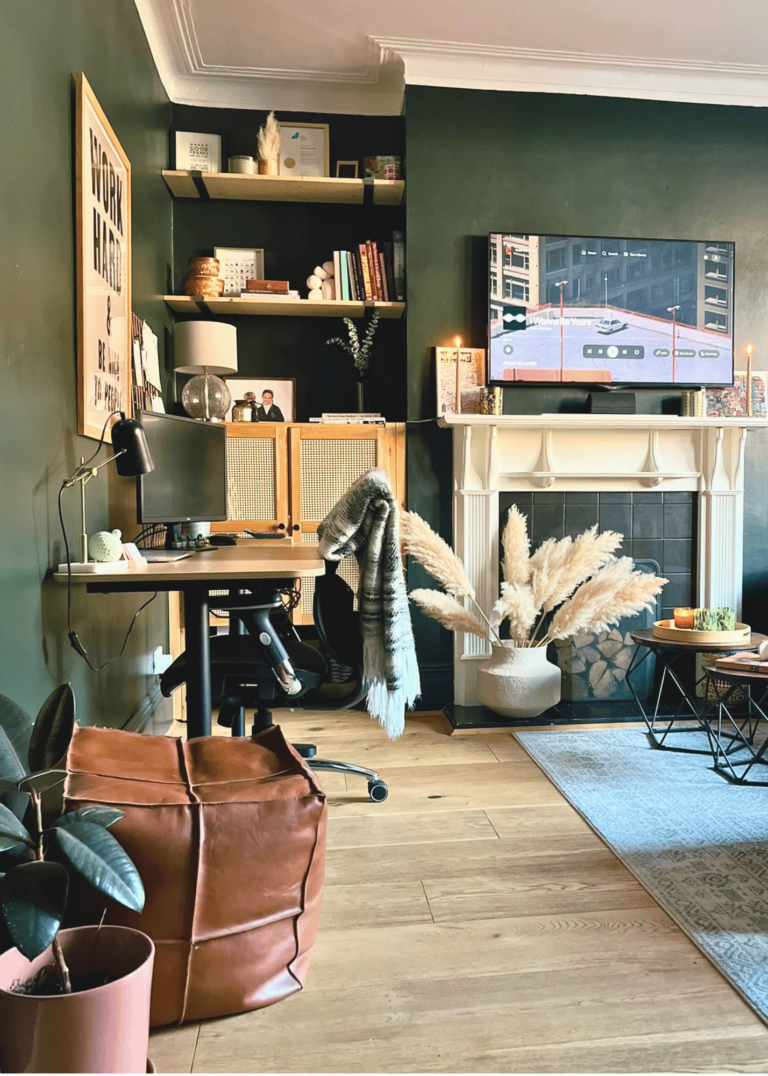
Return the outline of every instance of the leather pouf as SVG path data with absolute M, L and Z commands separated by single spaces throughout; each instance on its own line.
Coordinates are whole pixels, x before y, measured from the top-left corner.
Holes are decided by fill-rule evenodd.
M 327 812 L 325 797 L 310 769 L 286 741 L 279 727 L 273 727 L 253 738 L 205 737 L 188 741 L 94 728 L 76 728 L 67 756 L 64 811 L 97 804 L 115 806 L 126 813 L 111 829 L 136 865 L 146 889 L 146 907 L 140 916 L 110 901 L 106 922 L 134 927 L 152 937 L 156 947 L 151 1013 L 152 1026 L 231 1014 L 270 1005 L 302 988 L 315 942 L 322 893 Z M 99 921 L 105 899 L 88 892 L 86 914 Z

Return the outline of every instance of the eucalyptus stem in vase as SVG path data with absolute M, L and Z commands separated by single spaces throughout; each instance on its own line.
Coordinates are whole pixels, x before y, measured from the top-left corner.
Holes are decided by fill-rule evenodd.
M 361 340 L 354 322 L 349 318 L 343 319 L 348 331 L 348 341 L 339 336 L 329 339 L 325 344 L 339 346 L 351 356 L 358 374 L 356 386 L 356 403 L 358 411 L 367 411 L 366 391 L 368 387 L 367 378 L 374 338 L 379 320 L 379 315 L 376 310 L 372 316 L 364 336 Z

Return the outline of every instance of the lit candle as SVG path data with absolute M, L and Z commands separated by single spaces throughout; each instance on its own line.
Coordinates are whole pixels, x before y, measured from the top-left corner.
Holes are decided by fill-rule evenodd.
M 455 414 L 461 414 L 461 379 L 460 356 L 460 352 L 462 341 L 460 336 L 456 336 L 455 340 L 456 356 L 456 367 Z
M 688 629 L 692 629 L 694 625 L 694 608 L 681 607 L 673 609 L 674 623 L 675 628 Z
M 753 345 L 749 343 L 746 347 L 747 363 L 746 393 L 747 401 L 747 416 L 752 417 L 752 365 Z

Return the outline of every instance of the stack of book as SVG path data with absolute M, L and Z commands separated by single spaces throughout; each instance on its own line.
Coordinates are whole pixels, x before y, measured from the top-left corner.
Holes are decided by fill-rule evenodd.
M 686 390 L 682 392 L 682 406 L 681 413 L 682 417 L 691 417 L 702 418 L 706 417 L 707 394 L 705 389 L 698 390 Z
M 388 302 L 403 301 L 405 296 L 403 232 L 394 232 L 392 241 L 379 244 L 374 240 L 366 240 L 353 251 L 333 251 L 335 299 L 343 301 L 379 301 Z
M 241 291 L 241 297 L 250 297 L 259 296 L 273 298 L 299 298 L 299 291 L 291 290 L 289 281 L 252 279 L 246 279 L 246 291 Z
M 386 419 L 379 413 L 361 413 L 354 412 L 350 413 L 324 413 L 318 417 L 311 417 L 309 421 L 312 423 L 331 424 L 353 424 L 386 425 Z

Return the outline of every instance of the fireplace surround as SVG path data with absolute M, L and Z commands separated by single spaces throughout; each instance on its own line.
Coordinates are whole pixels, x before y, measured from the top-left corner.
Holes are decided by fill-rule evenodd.
M 608 503 L 604 495 L 656 493 L 670 508 L 670 519 L 683 515 L 672 509 L 677 495 L 693 493 L 690 530 L 693 600 L 700 606 L 731 606 L 741 613 L 743 560 L 744 464 L 747 431 L 768 426 L 767 419 L 747 418 L 699 419 L 665 415 L 546 414 L 489 416 L 445 415 L 438 422 L 453 430 L 453 547 L 463 560 L 482 607 L 490 609 L 499 593 L 498 550 L 501 494 L 554 494 L 553 505 L 561 499 L 567 519 L 566 497 L 575 508 L 574 494 L 598 494 L 598 502 Z M 454 641 L 454 698 L 457 706 L 477 707 L 476 670 L 491 648 L 480 638 L 456 633 Z M 645 537 L 633 519 L 632 544 L 657 540 L 652 535 Z

